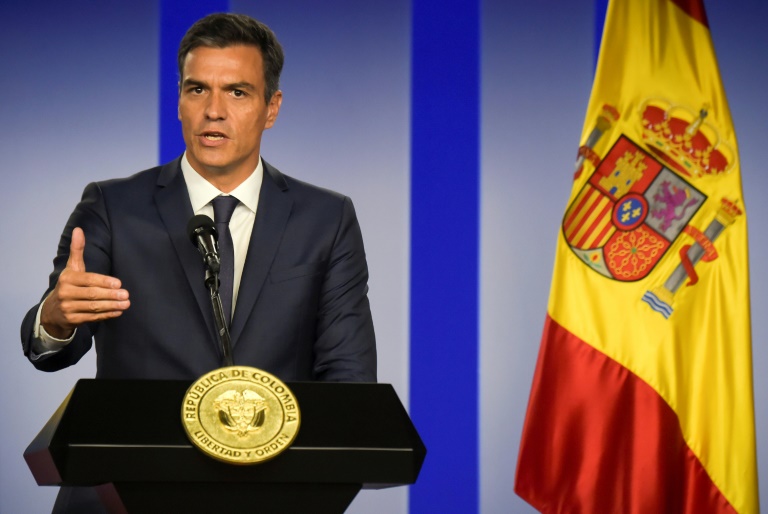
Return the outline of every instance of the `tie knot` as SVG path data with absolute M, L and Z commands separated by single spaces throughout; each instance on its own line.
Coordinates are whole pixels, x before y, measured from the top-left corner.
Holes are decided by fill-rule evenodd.
M 239 204 L 239 200 L 233 196 L 220 195 L 213 199 L 212 203 L 214 211 L 214 218 L 216 223 L 223 223 L 228 224 L 230 220 L 235 208 Z

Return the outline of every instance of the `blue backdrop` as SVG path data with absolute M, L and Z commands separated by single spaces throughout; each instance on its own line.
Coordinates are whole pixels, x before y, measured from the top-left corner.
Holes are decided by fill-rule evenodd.
M 0 141 L 5 279 L 0 311 L 0 327 L 6 348 L 0 367 L 0 512 L 10 514 L 49 511 L 56 490 L 36 487 L 20 453 L 80 377 L 94 376 L 93 354 L 74 367 L 54 374 L 38 373 L 22 357 L 17 337 L 21 317 L 44 291 L 61 229 L 89 181 L 128 175 L 176 155 L 179 148 L 175 103 L 175 48 L 189 21 L 207 12 L 228 9 L 256 16 L 274 29 L 287 51 L 282 86 L 285 98 L 277 126 L 265 134 L 264 157 L 290 175 L 345 193 L 354 199 L 363 231 L 371 275 L 370 293 L 379 344 L 381 381 L 392 383 L 414 418 L 429 450 L 421 479 L 415 487 L 361 492 L 350 513 L 533 513 L 512 491 L 519 440 L 545 313 L 557 231 L 570 189 L 572 167 L 590 91 L 594 64 L 595 0 L 514 2 L 499 0 L 394 0 L 382 3 L 329 0 L 195 2 L 165 1 L 104 2 L 39 0 L 31 3 L 3 1 L 4 30 L 0 34 L 0 87 L 6 131 Z M 763 93 L 768 75 L 768 7 L 760 0 L 704 0 L 739 139 L 750 235 L 756 409 L 762 498 L 768 497 L 768 383 L 764 370 L 768 365 L 768 274 L 761 262 L 768 251 L 768 233 L 760 224 L 768 219 L 767 126 L 768 106 Z

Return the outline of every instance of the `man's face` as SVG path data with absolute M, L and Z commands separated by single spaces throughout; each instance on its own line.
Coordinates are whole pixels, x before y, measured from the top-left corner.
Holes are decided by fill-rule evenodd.
M 258 164 L 261 137 L 264 130 L 273 126 L 278 114 L 282 98 L 280 91 L 274 94 L 269 103 L 265 103 L 265 83 L 261 51 L 255 46 L 237 45 L 225 48 L 198 47 L 189 52 L 185 60 L 181 82 L 179 102 L 179 114 L 189 162 L 196 171 L 223 191 L 229 192 L 252 173 Z

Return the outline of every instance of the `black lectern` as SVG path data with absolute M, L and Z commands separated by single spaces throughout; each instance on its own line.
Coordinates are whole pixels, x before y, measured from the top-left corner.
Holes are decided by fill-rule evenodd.
M 27 463 L 39 485 L 97 486 L 102 500 L 111 512 L 144 513 L 205 513 L 225 511 L 271 513 L 339 513 L 345 510 L 361 488 L 380 488 L 415 483 L 427 450 L 390 384 L 315 383 L 304 382 L 288 383 L 301 408 L 301 427 L 293 445 L 274 459 L 257 464 L 241 466 L 219 462 L 205 455 L 189 442 L 181 424 L 181 402 L 190 383 L 182 381 L 91 380 L 80 381 L 24 453 Z

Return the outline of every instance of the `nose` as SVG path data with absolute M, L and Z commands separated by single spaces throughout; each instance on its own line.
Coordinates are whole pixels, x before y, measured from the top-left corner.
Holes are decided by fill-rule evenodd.
M 205 115 L 208 120 L 218 120 L 225 119 L 226 115 L 226 105 L 224 99 L 224 95 L 220 92 L 214 91 L 208 96 L 208 100 L 205 107 Z

